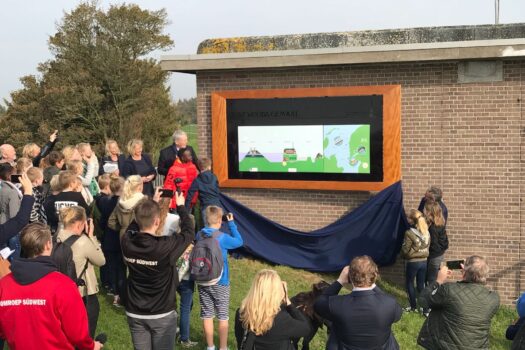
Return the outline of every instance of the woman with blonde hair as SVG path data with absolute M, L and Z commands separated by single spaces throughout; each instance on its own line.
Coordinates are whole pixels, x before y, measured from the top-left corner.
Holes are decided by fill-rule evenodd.
M 139 175 L 141 178 L 144 185 L 143 190 L 144 194 L 152 197 L 154 193 L 153 182 L 156 176 L 156 171 L 149 156 L 143 152 L 143 141 L 139 139 L 132 139 L 128 144 L 129 157 L 125 160 L 121 174 L 122 176 L 126 178 L 132 175 Z
M 31 159 L 33 166 L 39 167 L 41 159 L 47 156 L 53 149 L 57 141 L 58 134 L 58 130 L 55 130 L 49 137 L 49 142 L 46 143 L 42 149 L 38 145 L 34 143 L 30 143 L 25 145 L 22 152 L 24 157 Z
M 411 227 L 406 231 L 401 252 L 406 261 L 405 274 L 406 288 L 410 305 L 405 311 L 410 312 L 417 311 L 416 294 L 414 287 L 414 280 L 416 278 L 417 292 L 421 293 L 425 286 L 425 279 L 427 268 L 427 259 L 429 255 L 430 236 L 427 223 L 423 214 L 419 211 L 412 208 L 407 216 L 407 221 Z
M 256 275 L 247 296 L 243 300 L 241 306 L 236 312 L 235 333 L 239 349 L 276 350 L 294 350 L 292 339 L 307 336 L 310 330 L 309 321 L 303 313 L 292 305 L 288 296 L 287 286 L 274 270 L 261 270 Z
M 78 288 L 86 307 L 88 317 L 90 336 L 94 337 L 97 325 L 100 306 L 96 295 L 99 290 L 97 279 L 94 268 L 94 266 L 99 267 L 105 265 L 105 259 L 100 244 L 94 235 L 94 227 L 92 219 L 88 219 L 84 208 L 76 206 L 62 208 L 60 211 L 60 220 L 63 225 L 63 229 L 58 232 L 57 241 L 70 245 L 73 256 L 73 260 L 75 265 Z
M 424 214 L 429 225 L 430 240 L 429 255 L 427 261 L 427 274 L 426 279 L 429 284 L 436 280 L 442 262 L 444 258 L 444 254 L 448 248 L 449 244 L 445 226 L 446 224 L 442 209 L 439 202 L 426 202 L 424 210 Z
M 146 197 L 143 193 L 143 183 L 141 177 L 137 175 L 133 175 L 128 177 L 125 181 L 122 192 L 117 205 L 111 214 L 108 220 L 108 227 L 113 230 L 118 231 L 121 237 L 123 236 L 132 220 L 133 222 L 134 216 L 133 211 L 137 204 Z
M 62 153 L 64 158 L 63 163 L 64 165 L 62 170 L 66 170 L 67 164 L 73 161 L 82 161 L 82 157 L 80 153 L 75 146 L 67 145 L 69 146 L 65 146 L 62 150 Z
M 114 174 L 114 175 L 118 176 L 122 170 L 126 158 L 121 152 L 117 142 L 114 140 L 110 139 L 106 141 L 105 148 L 105 156 L 101 160 L 100 164 L 99 175 L 106 173 Z

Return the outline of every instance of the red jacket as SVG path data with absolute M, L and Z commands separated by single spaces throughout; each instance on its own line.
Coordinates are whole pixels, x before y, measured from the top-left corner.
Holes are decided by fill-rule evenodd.
M 179 178 L 183 180 L 178 184 L 185 198 L 189 189 L 194 180 L 198 175 L 198 171 L 195 165 L 190 162 L 186 163 L 182 163 L 177 159 L 169 169 L 168 173 L 165 179 L 164 185 L 163 187 L 167 189 L 176 190 L 175 179 Z M 176 203 L 175 198 L 173 198 L 170 205 L 170 208 L 176 208 Z M 197 202 L 198 195 L 194 197 L 191 203 L 191 207 Z
M 12 267 L 13 272 L 0 280 L 0 337 L 6 340 L 11 350 L 24 349 L 35 349 L 44 350 L 58 349 L 71 350 L 75 349 L 90 350 L 94 349 L 94 342 L 89 335 L 87 313 L 76 285 L 70 278 L 58 272 L 49 257 L 40 257 L 33 259 L 19 259 L 14 261 Z

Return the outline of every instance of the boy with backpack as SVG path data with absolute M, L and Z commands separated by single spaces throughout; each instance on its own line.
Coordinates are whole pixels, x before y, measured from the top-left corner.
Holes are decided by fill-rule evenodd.
M 198 286 L 201 309 L 200 316 L 203 321 L 204 331 L 208 350 L 215 350 L 214 339 L 214 329 L 213 318 L 217 317 L 219 321 L 219 350 L 227 350 L 230 292 L 230 287 L 228 257 L 228 250 L 239 248 L 243 245 L 243 240 L 234 221 L 233 214 L 227 214 L 227 221 L 231 235 L 220 231 L 222 223 L 223 211 L 221 207 L 211 205 L 206 208 L 206 227 L 197 233 L 196 240 L 190 259 L 190 278 L 194 280 Z

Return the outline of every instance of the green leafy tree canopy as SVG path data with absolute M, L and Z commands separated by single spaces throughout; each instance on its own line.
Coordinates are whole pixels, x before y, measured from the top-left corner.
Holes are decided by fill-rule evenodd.
M 57 32 L 49 38 L 49 47 L 54 58 L 38 65 L 39 76 L 26 76 L 21 78 L 23 87 L 11 94 L 11 101 L 7 103 L 7 112 L 0 120 L 0 139 L 19 147 L 29 142 L 44 142 L 53 129 L 59 129 L 61 145 L 91 142 L 100 151 L 106 139 L 117 139 L 122 149 L 131 138 L 142 138 L 145 143 L 145 150 L 153 153 L 162 147 L 168 137 L 178 125 L 176 109 L 172 102 L 166 83 L 169 72 L 162 71 L 156 60 L 145 57 L 155 50 L 166 50 L 172 47 L 173 41 L 162 32 L 168 23 L 166 10 L 150 11 L 131 4 L 113 5 L 106 10 L 101 9 L 96 2 L 81 4 L 69 13 L 57 24 Z

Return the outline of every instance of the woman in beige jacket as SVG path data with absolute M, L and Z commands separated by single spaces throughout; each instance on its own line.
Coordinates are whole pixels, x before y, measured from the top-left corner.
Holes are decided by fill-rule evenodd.
M 61 209 L 60 214 L 60 220 L 63 224 L 63 229 L 58 232 L 58 239 L 64 243 L 70 236 L 75 235 L 80 236 L 71 246 L 77 277 L 79 281 L 79 291 L 86 307 L 88 317 L 90 334 L 94 337 L 96 329 L 100 307 L 97 296 L 99 290 L 94 265 L 99 267 L 105 265 L 105 259 L 100 244 L 94 235 L 94 227 L 91 218 L 88 222 L 84 208 L 76 206 Z

